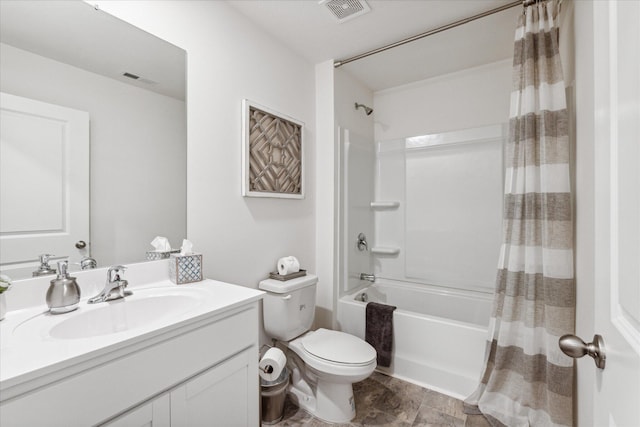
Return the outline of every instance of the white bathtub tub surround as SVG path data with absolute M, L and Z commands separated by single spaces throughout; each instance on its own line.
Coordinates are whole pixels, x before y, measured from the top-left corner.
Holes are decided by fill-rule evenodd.
M 475 389 L 481 372 L 492 300 L 490 295 L 476 292 L 447 290 L 431 286 L 419 285 L 393 281 L 378 278 L 375 284 L 343 297 L 338 301 L 338 321 L 340 329 L 361 338 L 365 337 L 365 312 L 366 302 L 362 302 L 362 295 L 366 294 L 366 300 L 397 306 L 394 316 L 394 342 L 391 367 L 378 369 L 379 371 L 458 398 L 465 398 Z
M 10 306 L 23 308 L 10 310 L 0 325 L 0 425 L 94 425 L 114 421 L 114 425 L 132 425 L 133 420 L 184 425 L 186 419 L 212 420 L 212 411 L 230 425 L 255 425 L 258 419 L 258 304 L 263 292 L 212 280 L 177 286 L 168 279 L 166 261 L 131 265 L 128 278 L 131 296 L 105 303 L 86 304 L 94 292 L 84 288 L 79 308 L 74 312 L 57 315 L 48 314 L 44 299 L 48 279 L 30 279 L 16 282 L 8 301 Z M 89 289 L 90 278 L 106 278 L 106 269 L 100 269 L 87 275 L 76 274 Z M 205 406 L 194 398 L 193 388 L 199 389 L 209 402 Z M 30 300 L 42 302 L 29 305 Z
M 376 169 L 375 192 L 376 200 L 398 200 L 398 206 L 393 209 L 372 209 L 376 231 L 369 237 L 374 247 L 398 248 L 398 252 L 392 255 L 372 252 L 375 262 L 375 274 L 397 280 L 482 292 L 493 292 L 496 260 L 499 254 L 500 243 L 503 177 L 502 149 L 506 136 L 504 125 L 492 125 L 393 140 L 377 141 L 376 146 Z

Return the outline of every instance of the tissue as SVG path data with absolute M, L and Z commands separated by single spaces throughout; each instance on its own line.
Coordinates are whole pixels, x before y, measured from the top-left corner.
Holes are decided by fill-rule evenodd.
M 283 275 L 283 276 L 289 274 L 298 272 L 300 270 L 300 266 L 299 262 L 296 257 L 292 256 L 289 256 L 278 259 L 277 266 L 278 274 Z
M 280 375 L 286 364 L 286 356 L 281 350 L 275 347 L 271 347 L 265 354 L 259 363 L 259 375 L 266 381 L 275 381 Z
M 193 243 L 186 239 L 183 239 L 183 241 L 180 253 L 182 255 L 189 255 L 193 254 Z
M 161 236 L 157 236 L 152 240 L 151 244 L 157 252 L 167 252 L 171 251 L 171 247 L 167 238 Z

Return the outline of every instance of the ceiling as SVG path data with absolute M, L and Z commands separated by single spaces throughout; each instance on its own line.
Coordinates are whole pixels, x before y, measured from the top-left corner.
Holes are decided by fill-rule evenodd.
M 227 3 L 286 46 L 314 64 L 328 60 L 344 59 L 503 5 L 512 2 L 509 0 L 368 0 L 371 11 L 354 19 L 338 23 L 325 6 L 314 0 L 227 0 Z M 464 25 L 346 65 L 342 67 L 371 89 L 377 91 L 484 64 L 510 58 L 512 54 L 516 18 L 523 8 L 515 7 Z
M 185 51 L 91 6 L 83 1 L 11 1 L 1 0 L 0 5 L 0 42 L 80 68 L 180 100 L 185 100 Z M 139 76 L 139 80 L 133 80 L 122 75 L 126 72 Z
M 0 2 L 0 41 L 63 62 L 180 99 L 184 97 L 184 51 L 94 8 L 82 1 L 4 1 Z M 507 4 L 512 0 L 369 0 L 370 12 L 340 24 L 318 0 L 226 0 L 228 4 L 282 44 L 314 64 L 329 60 L 343 59 L 450 23 Z M 512 55 L 515 21 L 521 7 L 513 8 L 346 65 L 342 67 L 372 90 L 377 91 L 508 58 Z M 132 81 L 121 76 L 124 71 L 143 77 L 142 81 Z M 118 40 L 127 40 L 126 45 L 118 44 Z M 154 58 L 165 58 L 160 64 Z M 130 42 L 135 37 L 139 42 Z

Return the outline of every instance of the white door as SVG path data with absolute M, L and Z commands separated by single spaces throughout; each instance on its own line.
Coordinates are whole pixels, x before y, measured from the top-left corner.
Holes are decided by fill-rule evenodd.
M 595 332 L 604 338 L 606 353 L 606 368 L 596 372 L 594 398 L 594 425 L 598 426 L 640 427 L 640 24 L 640 1 L 600 1 L 594 3 L 594 18 L 595 149 Z M 578 364 L 579 369 L 595 369 L 592 362 L 582 361 Z
M 0 268 L 6 274 L 24 277 L 36 268 L 38 255 L 48 253 L 60 258 L 70 257 L 76 261 L 82 255 L 87 255 L 87 249 L 80 250 L 74 245 L 81 240 L 89 244 L 89 113 L 0 92 Z

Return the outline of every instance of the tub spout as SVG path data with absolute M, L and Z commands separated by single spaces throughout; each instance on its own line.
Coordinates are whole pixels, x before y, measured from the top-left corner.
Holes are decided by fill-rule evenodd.
M 360 275 L 360 280 L 365 280 L 373 283 L 375 280 L 376 279 L 374 274 L 370 274 L 362 273 Z

